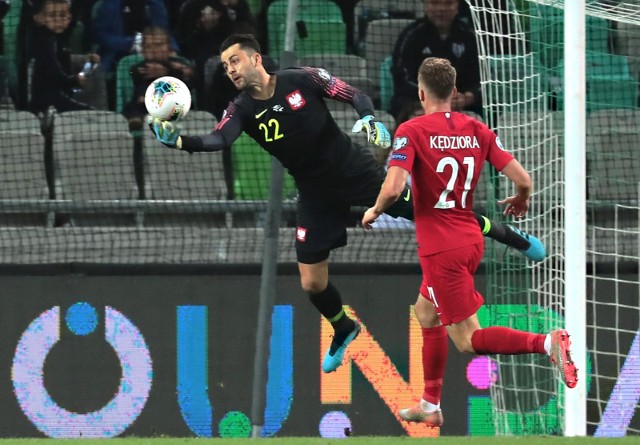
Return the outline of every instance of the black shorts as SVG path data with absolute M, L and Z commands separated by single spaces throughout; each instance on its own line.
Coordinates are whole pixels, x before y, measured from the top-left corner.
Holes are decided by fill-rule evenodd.
M 345 246 L 347 242 L 346 226 L 353 222 L 350 210 L 352 206 L 360 206 L 369 207 L 374 205 L 385 177 L 385 169 L 378 165 L 373 156 L 366 148 L 366 153 L 358 157 L 358 168 L 346 170 L 357 174 L 330 178 L 326 178 L 321 181 L 308 181 L 298 182 L 297 222 L 295 247 L 298 263 L 314 264 L 327 259 L 331 250 Z M 413 220 L 413 208 L 411 196 L 407 188 L 398 201 L 385 212 L 394 217 L 400 216 Z

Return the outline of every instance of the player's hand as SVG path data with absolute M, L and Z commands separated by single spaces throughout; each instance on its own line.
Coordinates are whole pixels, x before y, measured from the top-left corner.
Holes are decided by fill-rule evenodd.
M 367 209 L 362 219 L 362 226 L 367 230 L 373 229 L 372 225 L 380 215 L 380 213 L 375 210 L 375 207 L 370 207 L 372 208 Z
M 368 115 L 356 121 L 352 129 L 352 133 L 358 133 L 364 130 L 367 132 L 367 140 L 371 143 L 382 148 L 389 148 L 391 145 L 391 138 L 390 134 L 384 125 L 380 122 L 376 121 L 372 115 Z
M 182 139 L 179 134 L 181 129 L 181 126 L 175 123 L 169 121 L 165 121 L 158 118 L 154 118 L 151 116 L 147 116 L 147 123 L 149 127 L 154 134 L 157 140 L 166 146 L 171 148 L 180 149 L 182 148 Z
M 499 204 L 506 206 L 503 212 L 503 215 L 508 216 L 512 216 L 516 218 L 521 218 L 525 216 L 528 210 L 529 206 L 529 199 L 523 199 L 517 195 L 513 195 L 500 201 L 498 200 Z

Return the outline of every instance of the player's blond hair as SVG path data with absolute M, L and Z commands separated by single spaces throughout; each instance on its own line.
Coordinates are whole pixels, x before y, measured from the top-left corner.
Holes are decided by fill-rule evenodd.
M 447 59 L 432 57 L 427 57 L 421 64 L 418 73 L 418 82 L 432 95 L 436 98 L 444 100 L 451 96 L 456 82 L 456 70 Z

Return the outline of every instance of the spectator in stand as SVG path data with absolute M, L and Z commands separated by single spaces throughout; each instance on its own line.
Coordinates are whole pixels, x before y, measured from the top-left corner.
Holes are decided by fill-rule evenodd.
M 188 0 L 165 0 L 165 4 L 169 19 L 169 28 L 172 35 L 175 36 L 177 31 L 178 21 L 180 10 L 182 7 Z
M 220 45 L 229 33 L 232 25 L 227 16 L 225 6 L 218 0 L 189 0 L 181 7 L 176 34 L 177 40 L 184 56 L 195 61 L 198 73 L 202 74 L 201 70 L 207 60 L 218 53 Z
M 191 87 L 194 77 L 194 69 L 185 59 L 178 56 L 172 51 L 170 36 L 164 28 L 158 27 L 148 27 L 143 31 L 142 48 L 142 54 L 145 59 L 130 70 L 134 86 L 133 96 L 123 109 L 123 114 L 128 119 L 131 130 L 140 130 L 146 113 L 145 101 L 145 93 L 148 86 L 154 79 L 164 76 L 171 76 L 179 78 Z
M 235 25 L 242 26 L 241 30 L 244 32 L 249 27 L 256 30 L 256 21 L 252 14 L 249 6 L 246 0 L 219 0 L 226 7 L 226 14 L 230 21 Z M 234 26 L 234 32 L 238 33 L 237 26 Z
M 424 0 L 424 17 L 411 24 L 400 33 L 393 52 L 392 71 L 394 86 L 394 94 L 392 98 L 389 112 L 397 118 L 408 111 L 402 109 L 408 103 L 411 108 L 418 96 L 417 73 L 421 62 L 426 57 L 438 57 L 447 59 L 452 63 L 458 74 L 456 87 L 458 91 L 452 102 L 453 111 L 470 111 L 482 115 L 482 106 L 480 92 L 480 75 L 475 33 L 468 20 L 459 15 L 461 0 Z
M 88 64 L 82 72 L 73 72 L 71 68 L 70 55 L 59 45 L 58 38 L 69 26 L 71 18 L 70 0 L 45 0 L 41 3 L 35 4 L 33 19 L 33 26 L 30 38 L 30 55 L 34 60 L 31 89 L 31 98 L 30 107 L 33 112 L 44 112 L 51 106 L 55 107 L 58 112 L 92 109 L 89 105 L 74 99 L 74 89 L 81 89 L 100 61 L 99 55 L 93 54 L 88 54 L 85 59 Z
M 168 14 L 163 0 L 102 0 L 92 24 L 92 29 L 99 47 L 98 51 L 102 58 L 103 67 L 108 76 L 112 74 L 119 60 L 124 56 L 141 51 L 142 37 L 143 30 L 149 26 L 158 26 L 167 29 L 169 24 Z

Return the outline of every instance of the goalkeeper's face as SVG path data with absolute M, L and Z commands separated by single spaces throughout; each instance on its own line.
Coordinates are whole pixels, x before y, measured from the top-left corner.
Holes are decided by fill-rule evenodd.
M 261 59 L 259 54 L 252 51 L 247 51 L 241 48 L 239 44 L 235 44 L 223 51 L 221 55 L 221 61 L 227 75 L 238 90 L 243 90 L 258 84 L 261 79 L 259 68 L 261 65 Z

